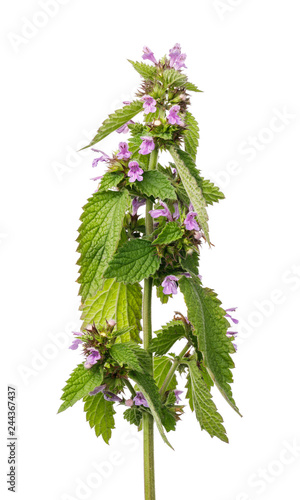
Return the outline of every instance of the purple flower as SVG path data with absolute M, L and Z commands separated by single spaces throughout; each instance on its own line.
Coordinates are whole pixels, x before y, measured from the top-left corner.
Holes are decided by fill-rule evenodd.
M 170 221 L 174 220 L 173 219 L 172 215 L 168 207 L 164 202 L 160 202 L 160 204 L 165 208 L 161 209 L 150 210 L 149 213 L 150 214 L 152 218 L 161 217 L 159 216 L 168 217 L 166 218 Z
M 175 276 L 173 275 L 169 275 L 163 280 L 162 285 L 164 288 L 163 287 L 163 292 L 165 295 L 176 294 L 177 294 L 177 287 L 176 283 L 178 280 L 179 279 Z
M 141 99 L 143 101 L 144 101 L 143 107 L 145 111 L 145 114 L 154 113 L 156 110 L 156 100 L 152 97 L 148 95 L 144 95 Z
M 134 396 L 133 400 L 136 406 L 138 406 L 142 405 L 146 407 L 149 407 L 148 403 L 144 396 L 142 392 L 137 392 L 135 398 Z
M 79 344 L 82 344 L 82 341 L 79 339 L 75 339 L 74 341 L 73 339 L 71 346 L 70 344 L 69 349 L 76 350 L 78 348 Z
M 116 130 L 119 133 L 128 133 L 129 131 L 128 123 L 129 124 L 134 124 L 134 121 L 133 120 L 129 120 L 129 121 Z
M 103 175 L 99 176 L 91 178 L 91 180 L 97 181 L 98 180 L 103 178 Z
M 142 174 L 144 173 L 143 168 L 142 170 L 139 166 L 139 163 L 135 161 L 131 161 L 130 163 L 129 161 L 129 170 L 128 172 L 129 182 L 141 181 L 143 180 Z
M 130 158 L 132 153 L 128 150 L 128 144 L 125 142 L 120 142 L 119 145 L 119 153 L 117 154 L 117 158 L 120 159 L 126 160 Z
M 170 60 L 170 66 L 177 70 L 181 69 L 183 67 L 187 68 L 186 67 L 184 63 L 185 60 L 187 56 L 186 55 L 181 53 L 181 48 L 180 44 L 177 43 L 169 52 Z
M 195 221 L 195 216 L 197 216 L 197 213 L 195 212 L 189 212 L 187 215 L 185 221 L 184 219 L 184 224 L 187 230 L 194 230 L 199 231 L 199 226 L 196 220 Z
M 106 390 L 106 384 L 98 386 L 92 391 L 88 393 L 91 396 L 98 394 L 100 392 L 102 392 L 105 400 L 113 402 L 121 402 L 122 400 L 122 399 L 118 397 L 118 396 L 111 392 Z
M 146 204 L 146 199 L 141 199 L 137 197 L 134 197 L 132 201 L 132 216 L 138 215 L 137 214 L 138 208 Z
M 174 392 L 176 399 L 176 404 L 179 404 L 181 400 L 180 395 L 184 392 L 179 390 L 174 390 Z
M 236 344 L 234 343 L 232 343 L 232 344 L 234 348 L 236 352 L 237 350 L 238 349 Z
M 92 148 L 92 151 L 99 153 L 101 153 L 102 156 L 94 159 L 92 165 L 92 167 L 96 167 L 100 161 L 103 162 L 109 162 L 110 160 L 109 156 L 105 153 L 103 151 Z
M 90 354 L 89 354 L 84 365 L 86 369 L 92 368 L 90 367 L 97 363 L 97 361 L 101 359 L 101 356 L 99 352 L 95 348 L 92 347 L 87 349 L 92 353 Z
M 228 330 L 226 333 L 227 336 L 230 337 L 235 337 L 237 334 L 238 336 L 238 332 L 233 331 L 233 332 Z
M 175 105 L 170 108 L 169 113 L 167 119 L 170 124 L 173 125 L 178 124 L 176 125 L 184 126 L 184 122 L 181 119 L 178 114 L 177 114 L 180 109 L 180 107 L 179 105 Z
M 157 62 L 154 56 L 154 54 L 151 50 L 151 49 L 146 46 L 144 46 L 143 49 L 143 53 L 142 57 L 144 60 L 148 60 L 147 59 L 151 61 L 155 64 L 157 64 Z
M 235 312 L 237 308 L 235 307 L 231 308 L 229 308 L 225 310 L 226 312 L 225 317 L 229 318 L 234 324 L 238 324 L 239 322 L 240 321 L 234 318 L 229 314 L 227 313 L 231 312 Z
M 94 391 L 89 392 L 90 397 L 91 396 L 95 395 L 100 392 L 103 392 L 105 390 L 106 386 L 106 384 L 98 386 L 93 390 Z
M 173 220 L 178 220 L 180 215 L 179 210 L 178 204 L 176 201 L 173 206 L 174 206 Z
M 146 155 L 152 152 L 155 148 L 155 144 L 153 138 L 154 137 L 144 136 L 140 138 L 143 140 L 143 141 L 140 147 L 139 153 L 143 155 Z
M 123 101 L 123 104 L 125 105 L 129 105 L 133 102 L 131 101 Z

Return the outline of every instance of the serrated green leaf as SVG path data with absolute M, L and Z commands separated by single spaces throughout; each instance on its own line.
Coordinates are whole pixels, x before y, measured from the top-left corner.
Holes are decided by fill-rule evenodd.
M 135 406 L 131 406 L 133 407 L 129 408 L 125 411 L 124 412 L 123 416 L 125 420 L 127 420 L 130 424 L 135 425 L 138 427 L 141 424 L 143 413 L 140 409 Z
M 166 87 L 181 87 L 186 84 L 187 79 L 186 75 L 183 74 L 176 70 L 172 68 L 170 69 L 166 69 L 163 74 L 163 81 Z
M 144 79 L 149 80 L 153 80 L 155 77 L 157 73 L 157 69 L 155 66 L 151 66 L 147 64 L 140 62 L 135 62 L 131 60 L 128 60 L 132 65 L 134 68 Z
M 119 128 L 126 123 L 140 112 L 143 108 L 143 102 L 136 100 L 122 108 L 117 110 L 113 113 L 106 119 L 98 130 L 96 135 L 89 145 L 81 149 L 85 149 L 94 145 L 102 140 L 111 133 Z
M 170 181 L 166 176 L 157 170 L 143 172 L 143 180 L 137 183 L 137 187 L 140 192 L 148 197 L 158 198 L 162 200 L 168 199 L 171 200 L 176 200 L 176 194 L 175 190 Z
M 118 282 L 114 279 L 105 280 L 103 289 L 94 296 L 86 301 L 83 308 L 82 318 L 84 327 L 95 322 L 96 327 L 103 326 L 107 320 L 112 319 L 116 321 L 116 328 L 119 330 L 126 327 L 132 326 L 135 328 L 130 332 L 118 337 L 116 341 L 127 341 L 131 340 L 139 341 L 139 333 L 141 330 L 141 325 L 140 321 L 142 316 L 142 292 L 139 284 L 124 284 Z
M 186 90 L 190 91 L 199 92 L 204 92 L 200 90 L 197 86 L 192 83 L 188 82 L 186 82 L 185 86 Z
M 201 187 L 203 195 L 205 199 L 208 204 L 212 204 L 215 202 L 220 202 L 218 201 L 225 198 L 225 197 L 221 190 L 209 180 L 201 178 Z
M 191 113 L 187 111 L 185 117 L 185 122 L 187 129 L 184 136 L 185 150 L 188 154 L 189 153 L 193 160 L 197 159 L 196 158 L 198 145 L 199 145 L 199 127 L 197 121 Z
M 239 413 L 239 411 L 232 396 L 231 388 L 229 384 L 233 382 L 231 369 L 235 367 L 230 355 L 232 351 L 232 344 L 226 333 L 230 325 L 225 317 L 226 311 L 221 307 L 221 303 L 213 290 L 207 288 L 203 288 L 199 279 L 195 275 L 191 278 L 187 278 L 183 276 L 179 281 L 179 285 L 184 297 L 188 310 L 188 317 L 195 329 L 199 350 L 203 354 L 204 365 L 207 369 L 212 379 L 216 384 L 222 394 L 230 405 Z
M 154 333 L 158 336 L 154 337 L 150 343 L 149 350 L 150 352 L 154 352 L 157 356 L 162 356 L 168 352 L 178 339 L 179 340 L 185 336 L 185 330 L 184 326 L 181 321 L 171 321 L 165 325 L 159 330 Z
M 163 418 L 163 414 L 160 396 L 157 386 L 153 378 L 150 374 L 141 374 L 141 373 L 133 371 L 129 373 L 130 378 L 135 381 L 138 386 L 145 397 L 147 401 L 152 414 L 162 438 L 165 442 L 169 446 L 173 449 L 166 436 L 163 427 L 162 422 Z
M 124 178 L 124 174 L 120 172 L 106 172 L 103 177 L 99 188 L 98 191 L 106 191 L 112 188 L 117 186 L 122 180 Z
M 199 256 L 197 252 L 193 252 L 192 254 L 189 254 L 183 259 L 180 258 L 180 263 L 182 267 L 185 271 L 190 272 L 197 275 L 198 274 L 199 260 Z
M 119 241 L 126 209 L 129 201 L 129 195 L 127 191 L 119 192 L 98 192 L 93 194 L 84 207 L 81 219 L 82 223 L 79 229 L 79 236 L 77 240 L 79 245 L 77 250 L 81 255 L 77 263 L 80 267 L 80 274 L 78 281 L 81 285 L 80 290 L 80 294 L 84 300 L 94 295 L 100 289 L 103 284 L 103 274 L 109 262 L 113 256 L 117 248 Z
M 153 247 L 149 241 L 140 239 L 131 240 L 124 244 L 115 255 L 104 274 L 105 278 L 115 278 L 119 281 L 130 283 L 140 282 L 142 280 L 147 278 L 155 273 L 159 267 L 161 259 L 157 254 L 155 247 Z
M 167 432 L 174 431 L 176 430 L 176 420 L 174 416 L 168 408 L 164 407 L 163 410 L 163 418 L 162 422 Z
M 112 432 L 111 431 L 115 428 L 114 417 L 115 412 L 113 403 L 105 400 L 104 396 L 101 392 L 93 396 L 87 396 L 85 399 L 84 410 L 86 413 L 86 419 L 89 423 L 91 428 L 95 428 L 95 433 L 98 438 L 101 435 L 104 441 L 108 444 L 111 437 Z
M 172 365 L 172 363 L 170 359 L 165 356 L 161 356 L 163 357 L 154 357 L 153 363 L 154 365 L 154 378 L 157 385 L 159 389 L 161 388 Z M 174 375 L 165 389 L 166 391 L 169 390 L 173 390 L 176 388 L 177 384 L 176 376 Z
M 222 425 L 223 419 L 218 412 L 211 395 L 209 389 L 205 383 L 205 382 L 195 360 L 191 360 L 188 364 L 190 377 L 190 390 L 192 394 L 192 406 L 195 411 L 196 417 L 200 424 L 201 428 L 209 433 L 211 437 L 217 437 L 224 442 L 228 442 L 228 440 L 224 426 Z
M 131 342 L 125 342 L 127 343 L 117 344 L 113 345 L 110 350 L 110 354 L 117 363 L 122 366 L 127 365 L 131 369 L 138 372 L 142 373 L 147 372 L 151 372 L 152 366 L 152 362 L 148 352 L 135 343 Z
M 79 364 L 72 373 L 70 377 L 67 381 L 67 385 L 64 387 L 63 392 L 61 399 L 64 401 L 59 408 L 58 413 L 59 413 L 74 405 L 77 401 L 81 399 L 85 396 L 97 386 L 101 385 L 103 378 L 103 368 L 97 364 L 89 369 L 86 369 L 83 364 Z
M 176 222 L 168 222 L 158 236 L 153 242 L 152 244 L 155 245 L 167 245 L 171 243 L 180 239 L 182 238 L 183 232 Z
M 202 229 L 205 236 L 207 242 L 210 244 L 208 224 L 208 217 L 206 209 L 206 203 L 201 190 L 197 182 L 197 179 L 194 174 L 191 170 L 189 166 L 193 161 L 191 157 L 185 152 L 175 148 L 173 146 L 170 148 L 170 152 L 173 158 L 179 175 L 186 191 L 194 208 L 194 210 L 197 214 L 197 219 Z

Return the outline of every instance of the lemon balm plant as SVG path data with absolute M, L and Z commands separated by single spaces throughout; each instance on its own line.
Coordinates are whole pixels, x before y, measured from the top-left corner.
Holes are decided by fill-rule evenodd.
M 174 430 L 184 411 L 181 396 L 183 392 L 202 429 L 224 441 L 228 441 L 221 417 L 211 397 L 211 387 L 215 384 L 230 405 L 238 412 L 231 390 L 233 362 L 231 356 L 235 351 L 233 324 L 238 322 L 231 314 L 234 308 L 224 310 L 214 291 L 203 286 L 198 270 L 200 250 L 203 244 L 211 245 L 208 226 L 207 206 L 224 198 L 217 186 L 202 177 L 195 164 L 199 137 L 198 123 L 189 110 L 191 92 L 199 92 L 198 88 L 188 81 L 184 72 L 186 55 L 181 53 L 178 43 L 158 62 L 150 49 L 144 46 L 142 62 L 130 62 L 143 79 L 134 101 L 128 102 L 105 120 L 88 147 L 92 147 L 114 131 L 128 135 L 128 140 L 119 142 L 118 148 L 111 156 L 93 148 L 98 155 L 93 162 L 93 167 L 105 164 L 106 172 L 95 178 L 99 186 L 83 208 L 78 240 L 80 273 L 79 277 L 83 326 L 80 332 L 74 332 L 74 340 L 69 349 L 81 348 L 85 360 L 74 369 L 63 391 L 60 413 L 83 399 L 86 418 L 96 434 L 109 443 L 117 409 L 123 410 L 124 419 L 144 432 L 144 470 L 145 500 L 155 500 L 154 459 L 154 422 L 165 444 L 171 446 L 167 434 Z M 152 337 L 151 304 L 153 288 L 163 304 L 180 291 L 183 295 L 187 308 L 187 316 L 179 312 Z M 170 161 L 166 166 L 159 163 L 159 153 L 169 151 Z M 185 389 L 177 385 L 184 378 Z M 136 115 L 141 115 L 141 121 L 136 121 Z M 181 347 L 179 355 L 177 346 L 179 340 Z

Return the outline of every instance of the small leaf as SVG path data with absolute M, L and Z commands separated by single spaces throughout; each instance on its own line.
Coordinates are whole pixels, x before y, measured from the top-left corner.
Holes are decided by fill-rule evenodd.
M 200 369 L 199 369 L 195 360 L 191 360 L 188 364 L 190 376 L 189 385 L 189 390 L 192 394 L 192 401 L 191 405 L 195 411 L 196 417 L 200 424 L 202 429 L 206 430 L 210 435 L 212 437 L 216 436 L 221 440 L 228 443 L 228 440 L 224 426 L 222 425 L 223 419 L 219 413 L 212 399 L 210 392 L 203 379 Z
M 98 191 L 107 191 L 112 188 L 117 186 L 123 179 L 124 178 L 124 174 L 120 172 L 106 172 L 103 177 L 99 188 Z
M 77 401 L 81 399 L 85 396 L 97 386 L 101 385 L 103 378 L 103 368 L 98 365 L 93 366 L 89 369 L 86 369 L 83 364 L 79 364 L 74 370 L 68 380 L 66 385 L 63 390 L 63 394 L 61 398 L 64 401 L 59 408 L 58 413 L 59 413 L 74 405 Z
M 114 279 L 109 279 L 104 282 L 103 289 L 94 296 L 86 301 L 83 308 L 82 318 L 83 322 L 83 327 L 93 323 L 99 328 L 106 324 L 106 320 L 112 319 L 116 321 L 116 328 L 120 330 L 127 327 L 134 327 L 131 331 L 117 338 L 116 342 L 134 340 L 139 342 L 139 333 L 141 330 L 141 325 L 140 321 L 142 316 L 142 292 L 139 284 L 127 284 L 119 283 Z
M 186 90 L 190 91 L 199 92 L 204 92 L 200 90 L 197 86 L 192 83 L 188 82 L 186 82 L 185 86 Z
M 185 330 L 184 326 L 181 321 L 171 321 L 165 325 L 159 330 L 154 333 L 158 336 L 153 338 L 150 344 L 149 349 L 150 352 L 154 352 L 158 356 L 162 356 L 167 353 L 176 342 L 185 336 Z
M 171 200 L 176 200 L 176 195 L 175 190 L 170 181 L 166 176 L 157 170 L 143 172 L 143 180 L 137 183 L 137 188 L 140 192 L 148 197 L 158 198 L 162 200 L 168 199 Z
M 187 254 L 185 258 L 183 259 L 180 258 L 180 263 L 183 269 L 188 272 L 196 275 L 198 274 L 199 260 L 199 256 L 197 252 L 193 252 L 192 254 Z
M 203 195 L 205 199 L 208 204 L 213 204 L 213 203 L 225 198 L 224 194 L 220 191 L 220 189 L 209 180 L 208 180 L 201 178 L 201 187 Z
M 162 231 L 159 233 L 158 237 L 154 240 L 152 244 L 155 245 L 167 245 L 171 243 L 180 239 L 182 238 L 183 232 L 176 222 L 168 222 L 164 227 Z
M 196 159 L 198 144 L 199 146 L 199 127 L 197 122 L 193 115 L 189 112 L 186 112 L 185 119 L 185 123 L 187 127 L 184 138 L 185 147 L 185 151 L 190 154 L 190 155 L 194 161 Z
M 157 69 L 155 66 L 151 66 L 147 64 L 140 62 L 135 62 L 131 60 L 129 60 L 129 61 L 137 72 L 145 79 L 148 80 L 154 80 L 155 77 L 157 73 Z
M 128 421 L 129 423 L 137 426 L 138 428 L 141 423 L 143 414 L 143 413 L 140 409 L 135 406 L 131 406 L 133 407 L 127 409 L 124 413 L 123 415 L 124 419 Z
M 159 393 L 158 388 L 153 378 L 150 374 L 143 374 L 133 371 L 129 373 L 130 378 L 135 381 L 141 391 L 145 397 L 147 401 L 152 414 L 155 421 L 158 429 L 165 443 L 173 449 L 166 437 L 163 427 L 162 423 L 163 417 L 163 412 Z
M 94 295 L 103 284 L 103 273 L 107 266 L 109 261 L 113 256 L 117 248 L 119 241 L 126 209 L 129 201 L 129 195 L 127 191 L 119 192 L 98 192 L 93 194 L 84 207 L 81 217 L 82 224 L 79 229 L 79 236 L 77 240 L 79 242 L 78 251 L 81 255 L 77 263 L 80 267 L 80 274 L 78 281 L 81 285 L 80 290 L 80 294 L 84 300 Z
M 85 149 L 94 145 L 102 140 L 111 133 L 119 128 L 126 123 L 140 112 L 143 108 L 143 102 L 136 100 L 122 108 L 117 110 L 113 113 L 106 119 L 98 130 L 96 135 L 89 145 L 81 149 Z
M 148 352 L 135 343 L 131 342 L 128 342 L 120 344 L 114 344 L 110 349 L 110 353 L 113 358 L 120 366 L 128 365 L 129 368 L 135 371 L 142 373 L 147 372 L 151 372 L 152 366 L 151 358 L 148 353 Z
M 154 363 L 154 378 L 157 385 L 159 389 L 161 388 L 172 365 L 172 364 L 171 360 L 167 357 L 165 356 L 161 356 L 163 357 L 155 357 L 153 361 Z M 177 383 L 176 376 L 174 375 L 165 389 L 166 391 L 168 390 L 172 390 L 176 389 Z
M 176 70 L 172 68 L 170 69 L 166 69 L 163 74 L 163 81 L 166 87 L 181 87 L 186 84 L 187 79 L 186 75 L 183 74 Z
M 87 396 L 85 399 L 84 411 L 86 412 L 86 419 L 89 423 L 91 428 L 94 427 L 96 436 L 98 437 L 101 435 L 104 441 L 108 444 L 111 437 L 111 431 L 115 428 L 114 417 L 115 412 L 114 408 L 113 403 L 105 400 L 103 395 L 101 392 L 93 396 Z
M 109 264 L 104 276 L 107 278 L 115 278 L 119 281 L 130 283 L 140 282 L 142 280 L 147 278 L 155 273 L 159 267 L 161 259 L 157 255 L 155 247 L 153 247 L 149 241 L 140 239 L 131 240 L 122 246 Z

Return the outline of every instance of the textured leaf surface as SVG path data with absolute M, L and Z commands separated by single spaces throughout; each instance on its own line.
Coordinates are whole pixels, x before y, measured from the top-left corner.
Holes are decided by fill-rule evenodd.
M 124 419 L 128 421 L 130 424 L 135 425 L 136 425 L 138 428 L 140 424 L 142 419 L 142 411 L 138 408 L 134 406 L 130 408 L 129 408 L 126 410 L 125 410 L 123 415 Z
M 164 227 L 162 231 L 159 233 L 158 237 L 154 240 L 152 244 L 155 245 L 166 245 L 178 240 L 182 237 L 183 233 L 182 229 L 180 228 L 176 222 L 168 222 Z
M 233 381 L 231 369 L 235 367 L 230 355 L 232 351 L 232 344 L 226 333 L 230 325 L 225 317 L 226 312 L 221 308 L 221 303 L 214 292 L 207 288 L 202 288 L 200 280 L 196 277 L 189 278 L 183 277 L 179 281 L 180 288 L 184 296 L 188 311 L 188 317 L 195 329 L 195 334 L 197 338 L 199 351 L 203 354 L 204 361 L 204 365 L 207 369 L 212 379 L 216 384 L 220 391 L 231 406 L 239 413 L 239 412 L 233 399 L 230 385 Z
M 144 172 L 142 181 L 138 182 L 137 187 L 140 192 L 148 197 L 153 196 L 154 198 L 158 198 L 162 200 L 168 199 L 172 200 L 176 200 L 176 194 L 175 190 L 170 181 L 165 175 L 155 169 L 154 171 L 148 171 Z
M 120 172 L 106 172 L 103 177 L 98 191 L 106 191 L 118 185 L 124 177 L 124 174 Z
M 158 429 L 162 437 L 166 444 L 172 448 L 165 434 L 162 423 L 163 418 L 163 414 L 160 396 L 157 386 L 153 378 L 150 374 L 143 374 L 136 372 L 130 372 L 129 376 L 134 380 L 139 387 L 141 391 L 144 395 L 147 401 L 152 414 L 155 421 Z
M 112 432 L 111 431 L 115 428 L 114 417 L 115 412 L 114 408 L 113 403 L 105 400 L 103 395 L 101 392 L 93 396 L 87 396 L 85 399 L 84 410 L 86 413 L 86 419 L 89 423 L 91 428 L 94 428 L 97 438 L 101 435 L 104 441 L 108 444 L 111 437 Z
M 68 380 L 66 385 L 63 390 L 63 394 L 61 398 L 64 401 L 57 412 L 59 413 L 74 405 L 77 401 L 81 399 L 85 396 L 97 386 L 101 385 L 103 378 L 103 372 L 99 366 L 94 366 L 90 369 L 86 369 L 83 364 L 79 364 L 74 370 Z
M 160 357 L 154 357 L 153 364 L 154 362 L 154 378 L 157 385 L 159 389 L 161 388 L 171 367 L 172 363 L 172 361 L 168 358 L 164 356 Z M 176 376 L 174 375 L 170 381 L 168 387 L 167 385 L 166 390 L 173 390 L 176 388 L 177 384 Z
M 194 161 L 196 159 L 198 144 L 199 146 L 199 127 L 197 122 L 193 115 L 189 112 L 186 112 L 185 119 L 185 123 L 187 127 L 187 131 L 185 133 L 184 139 L 185 147 L 185 151 L 190 154 L 190 155 Z
M 150 372 L 152 367 L 151 359 L 148 353 L 138 345 L 132 342 L 127 342 L 120 344 L 116 344 L 111 347 L 110 352 L 111 356 L 122 366 L 126 364 L 131 369 L 138 372 L 142 373 L 146 372 Z
M 150 352 L 154 352 L 157 356 L 162 356 L 168 352 L 178 339 L 179 340 L 185 336 L 185 329 L 181 321 L 171 321 L 165 325 L 159 330 L 155 332 L 157 336 L 152 340 L 149 348 Z
M 169 87 L 180 87 L 184 85 L 186 83 L 187 79 L 186 75 L 183 74 L 176 70 L 171 68 L 164 71 L 163 76 L 163 80 L 166 86 Z
M 106 119 L 98 130 L 96 135 L 89 145 L 82 149 L 90 147 L 99 142 L 114 131 L 126 123 L 140 112 L 143 108 L 143 102 L 136 100 L 122 108 L 117 110 L 113 113 Z
M 208 217 L 206 209 L 206 203 L 202 193 L 201 189 L 198 184 L 196 179 L 191 172 L 188 166 L 187 160 L 189 159 L 192 160 L 190 156 L 186 153 L 178 149 L 171 147 L 170 152 L 173 157 L 175 164 L 182 182 L 197 215 L 197 219 L 204 233 L 206 239 L 209 244 L 210 242 L 209 236 L 208 221 Z
M 224 426 L 222 425 L 223 419 L 218 412 L 208 388 L 205 383 L 195 360 L 192 360 L 188 363 L 190 376 L 190 389 L 192 393 L 192 405 L 195 411 L 196 417 L 200 424 L 201 428 L 207 431 L 211 437 L 215 436 L 225 442 L 228 442 L 228 440 Z
M 80 290 L 80 294 L 84 300 L 94 295 L 101 287 L 103 283 L 103 273 L 116 250 L 119 241 L 126 209 L 129 198 L 128 191 L 122 192 L 97 192 L 90 198 L 84 207 L 81 219 L 82 223 L 79 229 L 79 236 L 77 241 L 79 242 L 78 251 L 81 255 L 77 263 L 80 265 L 80 274 L 78 281 L 81 285 Z
M 142 316 L 142 292 L 139 284 L 124 284 L 118 282 L 114 279 L 105 280 L 103 289 L 94 296 L 86 301 L 83 308 L 82 318 L 84 327 L 95 322 L 96 327 L 104 326 L 106 320 L 114 319 L 116 322 L 116 328 L 119 330 L 126 327 L 133 326 L 133 330 L 118 338 L 117 341 L 129 341 L 131 338 L 139 342 L 139 333 L 141 329 L 141 325 L 140 321 Z
M 201 188 L 205 199 L 208 204 L 212 204 L 215 202 L 219 202 L 220 199 L 224 199 L 225 197 L 221 190 L 209 180 L 208 180 L 201 178 Z
M 155 247 L 152 246 L 150 241 L 137 239 L 135 240 L 130 240 L 119 249 L 110 263 L 105 273 L 106 278 L 115 278 L 119 281 L 130 283 L 140 282 L 142 280 L 147 278 L 156 272 L 160 265 L 160 259 L 157 254 Z
M 199 256 L 197 252 L 194 252 L 191 254 L 186 255 L 185 259 L 180 259 L 180 262 L 182 266 L 185 271 L 190 272 L 197 275 L 198 274 L 199 260 Z
M 148 79 L 152 80 L 154 79 L 157 72 L 157 70 L 155 66 L 151 66 L 147 64 L 140 62 L 135 62 L 131 60 L 129 60 L 129 61 L 137 72 L 145 79 L 147 80 Z
M 203 92 L 194 84 L 189 82 L 188 81 L 185 85 L 186 90 L 190 91 L 199 92 Z

